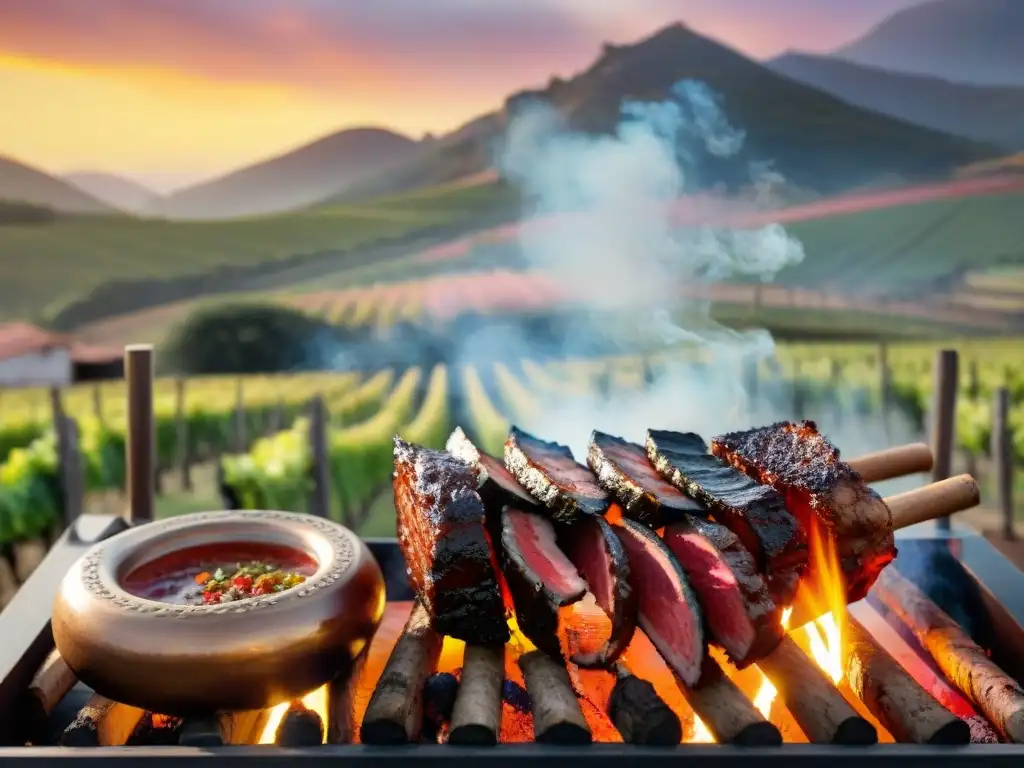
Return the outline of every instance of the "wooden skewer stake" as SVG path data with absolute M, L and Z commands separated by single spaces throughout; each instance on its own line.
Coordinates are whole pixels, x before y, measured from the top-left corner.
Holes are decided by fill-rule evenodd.
M 130 345 L 125 348 L 124 363 L 128 403 L 128 431 L 126 443 L 127 475 L 129 509 L 129 520 L 134 524 L 152 521 L 155 516 L 155 429 L 153 404 L 154 358 L 153 345 Z
M 913 443 L 886 449 L 858 457 L 848 462 L 866 484 L 932 471 L 934 460 L 931 448 L 923 443 Z

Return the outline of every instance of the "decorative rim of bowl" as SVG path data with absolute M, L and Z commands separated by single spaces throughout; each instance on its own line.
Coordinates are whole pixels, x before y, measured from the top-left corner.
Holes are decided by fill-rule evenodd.
M 152 523 L 126 531 L 107 542 L 100 542 L 82 557 L 82 582 L 86 591 L 112 607 L 160 618 L 197 619 L 206 616 L 220 616 L 226 614 L 240 614 L 277 605 L 282 601 L 306 597 L 329 587 L 347 575 L 356 562 L 359 540 L 353 532 L 327 519 L 307 514 L 273 510 L 229 510 L 193 513 Z M 317 571 L 300 586 L 283 592 L 212 605 L 181 605 L 161 602 L 136 596 L 126 591 L 119 582 L 116 571 L 124 557 L 117 557 L 113 563 L 107 555 L 109 551 L 131 553 L 136 539 L 146 541 L 179 530 L 223 522 L 241 522 L 247 520 L 256 525 L 279 523 L 299 524 L 313 529 L 331 545 L 334 554 L 325 561 L 320 559 Z

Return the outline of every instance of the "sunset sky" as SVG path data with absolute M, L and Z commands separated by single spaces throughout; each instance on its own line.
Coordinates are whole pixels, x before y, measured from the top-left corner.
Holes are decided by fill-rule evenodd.
M 825 52 L 857 36 L 895 10 L 919 3 L 913 0 L 0 0 L 0 88 L 7 112 L 0 121 L 0 153 L 53 172 L 87 169 L 122 173 L 165 189 L 276 154 L 342 127 L 378 124 L 417 136 L 426 131 L 442 132 L 499 105 L 509 92 L 544 82 L 553 74 L 569 75 L 593 61 L 603 41 L 627 43 L 673 21 L 681 21 L 754 57 L 767 58 L 789 48 Z

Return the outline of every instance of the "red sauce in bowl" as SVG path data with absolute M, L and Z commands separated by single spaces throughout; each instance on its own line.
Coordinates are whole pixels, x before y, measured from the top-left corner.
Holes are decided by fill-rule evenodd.
M 177 605 L 202 604 L 202 587 L 197 581 L 199 574 L 215 574 L 219 568 L 229 576 L 239 568 L 253 562 L 272 566 L 284 572 L 298 574 L 307 578 L 315 573 L 318 563 L 304 552 L 283 546 L 252 542 L 238 542 L 206 545 L 178 550 L 138 566 L 121 579 L 121 585 L 128 593 L 140 598 Z

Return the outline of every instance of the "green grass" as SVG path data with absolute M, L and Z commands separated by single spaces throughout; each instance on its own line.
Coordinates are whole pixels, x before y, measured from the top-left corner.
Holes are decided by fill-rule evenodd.
M 442 189 L 387 198 L 366 205 L 339 205 L 294 213 L 220 221 L 177 222 L 118 216 L 66 216 L 51 224 L 13 224 L 0 226 L 0 318 L 48 315 L 105 282 L 121 279 L 160 278 L 208 272 L 222 266 L 256 265 L 320 251 L 347 248 L 421 229 L 476 217 L 508 192 L 491 187 L 450 187 Z

